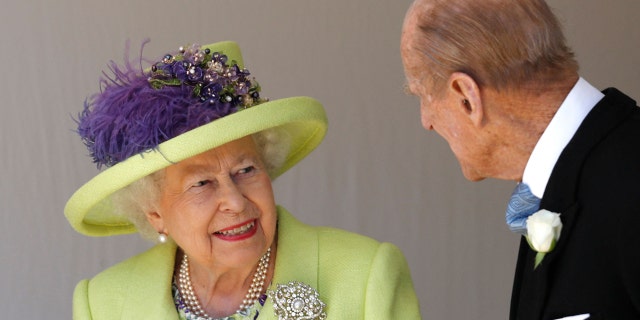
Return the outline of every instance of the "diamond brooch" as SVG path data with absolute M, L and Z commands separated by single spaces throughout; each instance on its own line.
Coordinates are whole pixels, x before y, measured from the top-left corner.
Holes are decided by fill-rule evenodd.
M 320 300 L 317 290 L 306 284 L 296 281 L 292 281 L 284 285 L 278 284 L 275 291 L 271 290 L 268 291 L 268 296 L 272 299 L 274 307 L 274 311 L 279 320 L 322 320 L 326 319 L 326 314 L 324 311 L 325 303 Z

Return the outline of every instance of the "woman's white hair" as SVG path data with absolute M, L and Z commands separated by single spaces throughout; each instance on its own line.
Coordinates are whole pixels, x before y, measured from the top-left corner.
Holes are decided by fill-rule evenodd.
M 135 225 L 138 231 L 142 237 L 153 242 L 157 242 L 158 234 L 152 225 L 147 220 L 146 213 L 156 211 L 160 198 L 162 186 L 162 182 L 164 178 L 164 170 L 160 170 L 136 181 L 126 187 L 121 189 L 112 195 L 112 201 L 113 207 L 116 213 L 124 216 Z M 272 177 L 272 173 L 283 165 L 290 147 L 290 137 L 286 131 L 279 128 L 271 128 L 252 135 L 252 137 L 268 173 Z

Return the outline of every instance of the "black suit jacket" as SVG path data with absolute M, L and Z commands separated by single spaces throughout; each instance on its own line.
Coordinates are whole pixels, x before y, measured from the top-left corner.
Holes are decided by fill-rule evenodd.
M 510 319 L 555 319 L 578 314 L 591 314 L 590 319 L 640 319 L 640 109 L 633 100 L 615 89 L 606 89 L 604 97 L 587 116 L 559 158 L 552 172 L 541 203 L 541 208 L 560 213 L 563 226 L 556 248 L 545 256 L 541 264 L 534 270 L 535 252 L 530 249 L 524 238 L 521 242 L 512 296 Z

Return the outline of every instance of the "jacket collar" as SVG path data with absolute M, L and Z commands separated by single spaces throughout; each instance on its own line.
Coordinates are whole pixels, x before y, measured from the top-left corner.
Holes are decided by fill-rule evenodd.
M 545 256 L 547 268 L 556 257 L 561 255 L 565 241 L 570 235 L 580 211 L 577 201 L 578 185 L 584 163 L 592 149 L 596 147 L 613 130 L 633 112 L 637 109 L 635 101 L 613 88 L 604 91 L 605 97 L 594 108 L 585 119 L 572 139 L 562 152 L 553 170 L 547 187 L 541 202 L 541 208 L 560 213 L 563 224 L 563 228 L 556 248 Z M 548 269 L 543 267 L 541 271 Z
M 527 318 L 536 319 L 541 318 L 549 287 L 554 263 L 557 257 L 561 256 L 567 241 L 579 216 L 580 209 L 577 200 L 577 187 L 584 162 L 593 148 L 599 143 L 637 108 L 635 101 L 625 95 L 616 89 L 611 88 L 604 91 L 605 96 L 592 110 L 586 117 L 569 143 L 562 152 L 553 170 L 541 201 L 541 208 L 560 213 L 563 226 L 561 234 L 555 249 L 546 255 L 542 263 L 533 271 L 535 252 L 527 245 L 526 240 L 522 240 L 515 277 L 511 311 L 511 319 L 515 318 L 518 309 L 520 314 L 527 313 Z

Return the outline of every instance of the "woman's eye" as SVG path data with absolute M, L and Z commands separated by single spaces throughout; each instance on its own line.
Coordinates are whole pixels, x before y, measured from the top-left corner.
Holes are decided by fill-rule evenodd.
M 206 185 L 211 182 L 207 180 L 201 180 L 203 181 L 199 181 L 193 185 L 191 186 L 196 187 L 201 187 Z
M 255 171 L 255 167 L 251 166 L 238 170 L 237 174 L 241 175 L 245 175 L 254 171 Z

